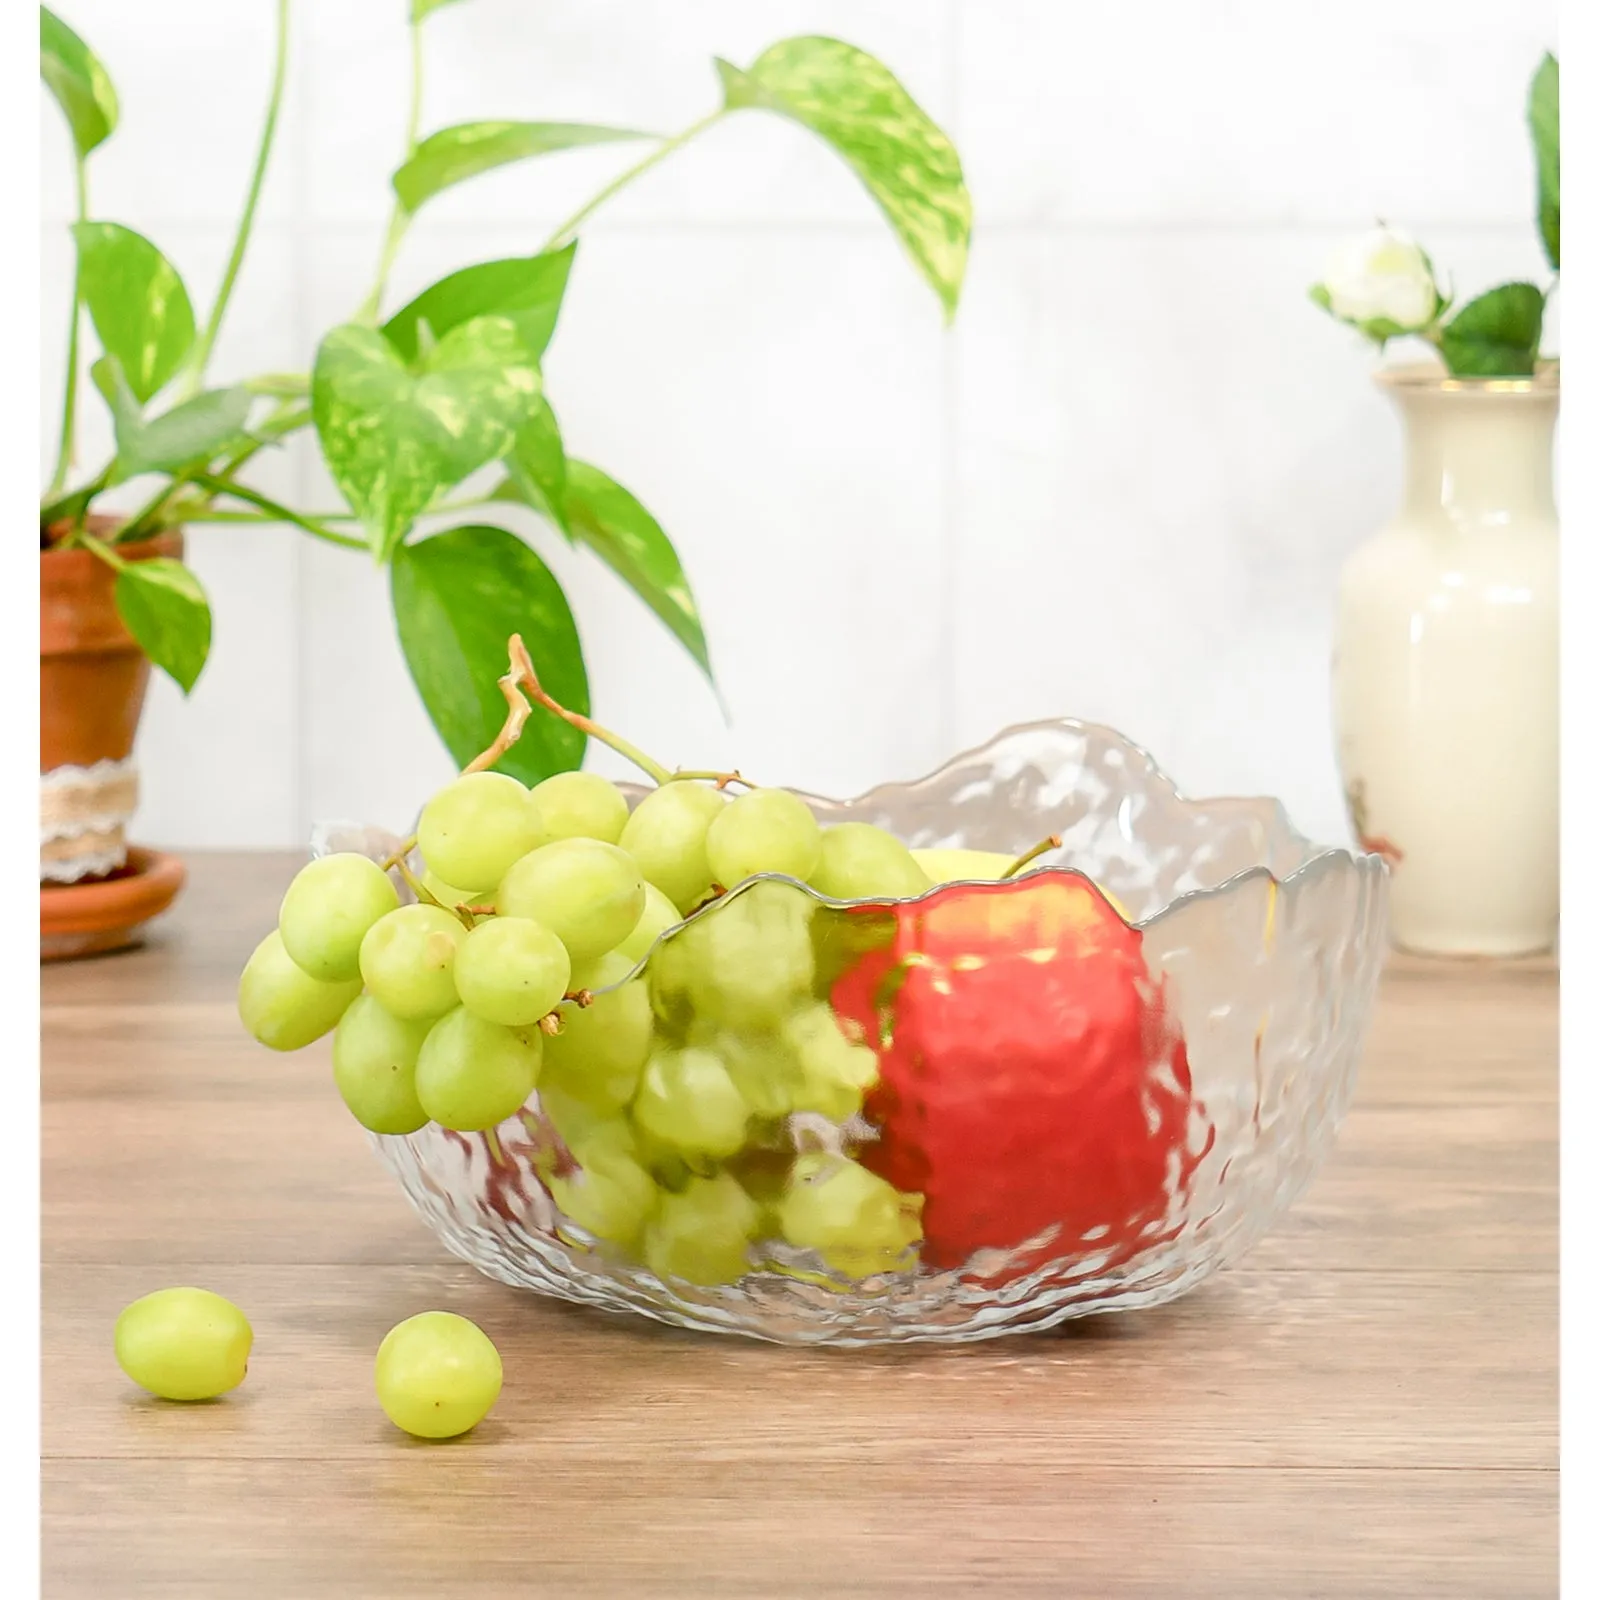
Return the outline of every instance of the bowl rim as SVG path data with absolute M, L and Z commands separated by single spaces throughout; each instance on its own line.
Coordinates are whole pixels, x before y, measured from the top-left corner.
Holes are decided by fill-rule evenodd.
M 640 977 L 662 943 L 693 923 L 747 892 L 757 882 L 779 882 L 802 890 L 813 902 L 839 911 L 861 906 L 908 907 L 958 888 L 998 889 L 1049 874 L 1075 877 L 1087 884 L 1125 926 L 1142 934 L 1192 904 L 1237 892 L 1246 883 L 1265 880 L 1274 896 L 1302 880 L 1348 866 L 1359 872 L 1388 874 L 1390 868 L 1380 853 L 1341 846 L 1319 845 L 1294 826 L 1282 801 L 1273 796 L 1222 795 L 1192 796 L 1181 790 L 1147 748 L 1108 724 L 1060 716 L 1010 724 L 979 745 L 960 752 L 916 779 L 886 781 L 851 797 L 838 798 L 792 788 L 787 791 L 802 799 L 840 808 L 873 803 L 887 792 L 915 790 L 957 765 L 988 754 L 1016 736 L 1051 730 L 1102 736 L 1130 753 L 1179 806 L 1270 806 L 1282 828 L 1304 850 L 1304 860 L 1280 879 L 1265 863 L 1244 868 L 1219 883 L 1181 892 L 1148 917 L 1128 920 L 1106 896 L 1094 879 L 1080 868 L 1056 864 L 1028 867 L 1011 879 L 957 879 L 935 885 L 914 896 L 834 899 L 789 874 L 756 873 L 659 933 L 630 972 L 615 983 L 591 992 L 598 997 Z M 648 794 L 652 785 L 622 782 L 617 785 L 626 794 Z

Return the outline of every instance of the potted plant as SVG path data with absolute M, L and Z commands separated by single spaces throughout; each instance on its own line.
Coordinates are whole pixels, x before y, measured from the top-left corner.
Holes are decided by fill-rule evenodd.
M 1538 231 L 1552 275 L 1547 283 L 1503 283 L 1457 308 L 1422 247 L 1387 227 L 1340 251 L 1311 297 L 1382 349 L 1395 339 L 1419 338 L 1433 349 L 1427 364 L 1387 366 L 1377 378 L 1400 409 L 1407 434 L 1406 488 L 1398 514 L 1348 560 L 1340 583 L 1334 677 L 1339 757 L 1353 829 L 1367 848 L 1385 854 L 1394 873 L 1391 926 L 1400 946 L 1430 954 L 1507 956 L 1552 946 L 1558 923 L 1558 529 L 1552 478 L 1552 443 L 1559 401 L 1558 365 L 1541 357 L 1545 311 L 1560 269 L 1559 80 L 1557 60 L 1546 55 L 1533 79 L 1527 105 L 1536 179 Z
M 108 73 L 81 38 L 41 6 L 41 74 L 71 128 L 75 164 L 77 265 L 57 466 L 41 502 L 42 879 L 72 882 L 120 867 L 136 788 L 131 749 L 150 663 L 190 691 L 206 664 L 213 621 L 204 591 L 183 557 L 182 528 L 201 522 L 286 523 L 376 563 L 389 584 L 399 645 L 431 721 L 458 763 L 489 743 L 502 715 L 493 685 L 506 636 L 521 632 L 543 679 L 568 707 L 589 709 L 586 666 L 566 596 L 522 530 L 589 548 L 657 615 L 710 678 L 710 655 L 689 582 L 670 538 L 638 498 L 600 466 L 568 456 L 542 371 L 584 222 L 613 195 L 718 122 L 754 111 L 780 115 L 819 136 L 851 166 L 951 316 L 964 280 L 972 211 L 956 149 L 881 61 L 840 40 L 804 36 L 775 43 L 746 68 L 716 60 L 721 102 L 689 127 L 667 136 L 612 126 L 512 120 L 475 121 L 423 132 L 427 18 L 453 0 L 410 0 L 411 79 L 408 127 L 370 293 L 321 339 L 306 369 L 209 386 L 208 365 L 249 240 L 274 141 L 286 77 L 290 3 L 276 0 L 276 43 L 269 98 L 233 246 L 216 295 L 202 319 L 178 271 L 152 241 L 89 205 L 89 157 L 117 128 L 117 101 Z M 388 276 L 410 230 L 434 196 L 489 169 L 586 145 L 639 145 L 643 152 L 545 240 L 530 240 L 528 254 L 462 266 L 399 307 L 389 305 Z M 259 456 L 310 428 L 346 507 L 334 515 L 283 505 L 250 482 Z M 542 712 L 503 765 L 530 783 L 582 761 L 584 735 Z M 85 313 L 96 342 L 86 376 L 114 424 L 114 456 L 81 469 L 74 453 Z M 134 479 L 148 492 L 128 515 L 107 515 L 102 497 Z

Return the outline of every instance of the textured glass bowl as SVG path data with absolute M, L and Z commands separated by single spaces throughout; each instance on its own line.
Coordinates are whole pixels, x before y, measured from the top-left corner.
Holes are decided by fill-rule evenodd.
M 849 802 L 804 796 L 822 822 L 871 821 L 918 848 L 963 847 L 1016 855 L 1057 833 L 1064 842 L 1007 886 L 943 887 L 908 903 L 841 906 L 809 891 L 819 960 L 840 967 L 839 953 L 862 926 L 901 927 L 914 944 L 939 916 L 958 918 L 974 952 L 994 953 L 1025 906 L 1045 907 L 1036 950 L 1007 946 L 1010 962 L 1038 960 L 1071 999 L 1074 955 L 1050 901 L 1088 902 L 1080 873 L 1114 896 L 1142 940 L 1146 999 L 1166 1021 L 1149 1033 L 1137 1091 L 1154 1145 L 1132 1160 L 1097 1143 L 1109 1100 L 1082 1052 L 1094 1044 L 1095 1020 L 1044 1007 L 1031 1017 L 1033 989 L 987 1016 L 976 998 L 933 985 L 946 998 L 932 1033 L 900 1044 L 948 1062 L 964 1040 L 975 1053 L 971 1080 L 1001 1093 L 1019 1062 L 1061 1061 L 1054 1122 L 995 1128 L 990 1106 L 974 1108 L 973 1169 L 955 1175 L 968 1196 L 1017 1189 L 1017 1169 L 1051 1170 L 1104 1213 L 1092 1227 L 1083 1209 L 1034 1233 L 935 1267 L 914 1251 L 895 1269 L 860 1280 L 840 1276 L 815 1256 L 776 1244 L 757 1247 L 745 1277 L 717 1288 L 660 1278 L 564 1217 L 542 1181 L 556 1137 L 533 1096 L 523 1114 L 484 1135 L 438 1129 L 372 1141 L 413 1205 L 453 1253 L 505 1284 L 692 1328 L 802 1344 L 969 1340 L 1052 1325 L 1075 1316 L 1155 1305 L 1177 1297 L 1246 1251 L 1304 1190 L 1327 1154 L 1350 1100 L 1384 951 L 1388 880 L 1379 857 L 1311 846 L 1272 799 L 1186 800 L 1141 749 L 1106 727 L 1064 720 L 1017 727 L 918 782 L 887 784 Z M 796 1147 L 868 1150 L 875 1135 L 869 1117 L 835 1127 L 812 1115 L 790 1119 Z M 380 858 L 397 841 L 372 829 L 323 827 L 316 849 L 358 849 Z M 729 912 L 738 892 L 706 908 L 682 928 Z M 664 934 L 640 970 L 648 971 L 682 929 Z M 984 962 L 972 954 L 954 958 L 957 974 Z

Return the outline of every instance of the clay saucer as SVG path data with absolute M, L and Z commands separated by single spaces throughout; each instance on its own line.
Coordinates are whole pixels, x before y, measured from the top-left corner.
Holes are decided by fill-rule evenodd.
M 121 949 L 139 942 L 143 925 L 168 908 L 186 879 L 186 869 L 178 857 L 130 845 L 124 869 L 103 879 L 74 884 L 41 884 L 40 960 L 51 961 Z

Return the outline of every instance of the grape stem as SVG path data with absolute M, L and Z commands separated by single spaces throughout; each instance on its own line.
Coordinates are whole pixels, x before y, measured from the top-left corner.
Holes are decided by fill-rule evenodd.
M 1061 848 L 1063 842 L 1060 835 L 1054 833 L 1033 846 L 1012 862 L 1001 876 L 1002 882 L 1015 876 L 1036 859 L 1048 851 Z
M 402 856 L 394 865 L 420 902 L 430 904 L 455 916 L 470 932 L 475 925 L 471 912 L 465 906 L 449 906 L 437 898 L 415 875 Z
M 720 790 L 735 782 L 749 788 L 757 787 L 736 771 L 669 770 L 629 742 L 585 715 L 563 706 L 543 688 L 520 635 L 513 635 L 508 642 L 508 672 L 497 681 L 508 705 L 507 718 L 494 742 L 462 770 L 467 773 L 490 769 L 520 737 L 534 703 L 586 735 L 610 747 L 645 773 L 658 787 L 674 781 L 697 780 L 713 781 Z
M 400 868 L 404 872 L 406 859 L 417 844 L 417 835 L 413 834 L 402 841 L 380 864 L 385 871 Z M 410 873 L 405 873 L 408 878 Z

